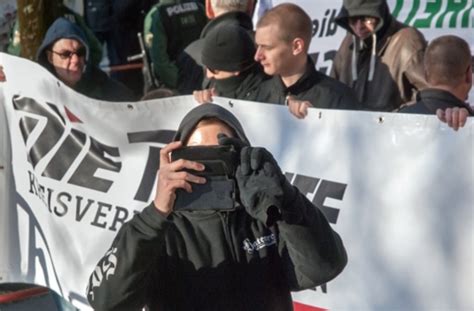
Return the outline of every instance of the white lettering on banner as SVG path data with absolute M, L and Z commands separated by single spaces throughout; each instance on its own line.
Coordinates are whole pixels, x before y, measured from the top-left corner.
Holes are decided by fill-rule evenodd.
M 252 255 L 255 251 L 258 251 L 266 247 L 277 244 L 276 243 L 276 236 L 273 234 L 271 234 L 267 236 L 263 236 L 258 238 L 253 242 L 249 239 L 248 238 L 243 241 L 243 249 L 248 253 Z
M 190 2 L 188 3 L 178 4 L 167 8 L 167 12 L 168 16 L 178 15 L 181 14 L 198 10 L 198 7 L 196 3 Z
M 93 300 L 94 300 L 94 288 L 99 287 L 104 279 L 108 280 L 110 276 L 114 275 L 116 267 L 117 267 L 118 261 L 116 254 L 117 252 L 117 248 L 111 248 L 105 255 L 101 265 L 96 267 L 92 275 L 90 283 L 86 291 L 90 293 Z
M 265 147 L 272 152 L 291 184 L 295 186 L 322 211 L 341 237 L 347 250 L 350 262 L 340 276 L 318 289 L 292 293 L 294 300 L 307 305 L 336 310 L 371 310 L 388 309 L 411 310 L 465 310 L 474 308 L 474 251 L 474 221 L 472 214 L 474 192 L 465 190 L 474 188 L 474 162 L 470 160 L 474 139 L 474 118 L 470 118 L 463 129 L 455 132 L 433 116 L 310 109 L 305 120 L 297 120 L 283 106 L 244 102 L 216 97 L 215 102 L 232 111 L 241 122 L 252 145 Z M 7 241 L 0 257 L 0 271 L 8 271 L 8 282 L 27 281 L 48 286 L 59 292 L 82 310 L 90 310 L 84 292 L 91 273 L 95 273 L 89 289 L 112 275 L 117 266 L 116 258 L 96 269 L 98 261 L 110 246 L 121 224 L 135 212 L 143 209 L 153 196 L 159 151 L 187 112 L 196 105 L 191 95 L 134 103 L 122 103 L 94 101 L 72 91 L 60 83 L 45 70 L 32 62 L 0 53 L 0 60 L 9 81 L 0 85 L 0 102 L 7 118 L 11 160 L 6 163 L 14 176 L 5 193 L 14 193 L 13 204 L 2 211 L 2 218 L 14 220 L 0 239 Z M 242 246 L 254 252 L 272 242 L 272 238 L 250 238 Z M 73 123 L 64 112 L 66 106 L 81 122 Z M 31 79 L 25 89 L 25 74 Z

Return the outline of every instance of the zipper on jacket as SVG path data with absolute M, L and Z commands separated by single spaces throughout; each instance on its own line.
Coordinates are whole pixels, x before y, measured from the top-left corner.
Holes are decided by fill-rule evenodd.
M 291 92 L 286 92 L 284 95 L 284 104 L 285 106 L 289 106 L 288 100 L 289 102 L 289 97 L 292 95 Z
M 224 233 L 227 241 L 229 245 L 229 249 L 232 257 L 235 262 L 237 262 L 237 256 L 234 250 L 234 242 L 231 235 L 229 228 L 229 217 L 228 213 L 225 213 L 225 212 L 221 214 L 221 218 L 223 219 Z

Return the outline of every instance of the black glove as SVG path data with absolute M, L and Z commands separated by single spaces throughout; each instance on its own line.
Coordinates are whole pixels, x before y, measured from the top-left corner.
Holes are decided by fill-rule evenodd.
M 217 137 L 219 145 L 229 146 L 233 146 L 237 152 L 240 152 L 243 147 L 249 146 L 249 144 L 245 142 L 238 138 L 232 137 L 230 137 L 223 133 L 218 133 Z
M 286 179 L 272 155 L 265 148 L 251 147 L 236 138 L 231 138 L 222 136 L 218 136 L 220 144 L 231 144 L 235 146 L 236 150 L 240 150 L 240 163 L 237 168 L 235 176 L 238 185 L 240 201 L 247 211 L 252 217 L 261 221 L 268 226 L 273 225 L 277 220 L 281 219 L 282 213 L 285 214 L 285 206 L 287 202 L 292 200 L 295 191 Z

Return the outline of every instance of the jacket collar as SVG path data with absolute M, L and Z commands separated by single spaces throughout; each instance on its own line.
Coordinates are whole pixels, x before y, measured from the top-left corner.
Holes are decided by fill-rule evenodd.
M 321 73 L 317 72 L 315 68 L 315 65 L 311 58 L 308 55 L 307 62 L 305 72 L 294 84 L 288 87 L 284 84 L 280 76 L 273 76 L 273 83 L 276 89 L 280 91 L 284 96 L 292 94 L 297 95 L 311 88 L 320 81 L 321 77 Z
M 437 108 L 448 108 L 453 107 L 466 108 L 471 116 L 473 116 L 474 112 L 472 108 L 467 103 L 460 100 L 450 92 L 444 90 L 432 88 L 430 88 L 419 91 L 416 96 L 416 102 L 422 102 L 425 106 L 425 107 L 431 111 L 435 112 Z M 442 106 L 439 105 L 442 104 Z

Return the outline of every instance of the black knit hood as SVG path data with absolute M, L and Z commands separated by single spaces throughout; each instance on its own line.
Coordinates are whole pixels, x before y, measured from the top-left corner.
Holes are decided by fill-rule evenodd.
M 390 12 L 386 0 L 344 0 L 343 5 L 338 15 L 335 20 L 337 24 L 352 33 L 352 30 L 349 25 L 348 18 L 355 16 L 369 16 L 378 18 L 379 22 L 376 27 L 375 32 L 378 32 L 386 24 L 388 25 L 389 21 L 391 18 Z
M 187 140 L 197 125 L 201 120 L 213 118 L 218 119 L 222 121 L 232 129 L 233 129 L 238 138 L 247 143 L 250 144 L 245 134 L 242 126 L 238 120 L 231 112 L 224 108 L 218 105 L 209 103 L 207 104 L 202 104 L 194 108 L 189 112 L 186 115 L 181 122 L 175 135 L 173 141 L 187 141 Z

